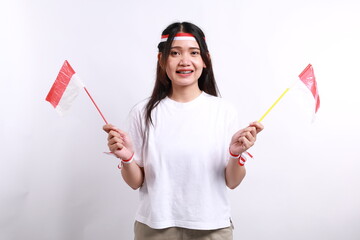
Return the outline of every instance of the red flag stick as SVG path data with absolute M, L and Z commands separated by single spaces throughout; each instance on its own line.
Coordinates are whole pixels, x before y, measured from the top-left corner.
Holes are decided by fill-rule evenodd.
M 86 88 L 85 86 L 84 89 L 91 100 L 95 106 L 101 116 L 106 124 L 108 124 L 107 120 L 105 118 L 95 102 L 90 94 Z

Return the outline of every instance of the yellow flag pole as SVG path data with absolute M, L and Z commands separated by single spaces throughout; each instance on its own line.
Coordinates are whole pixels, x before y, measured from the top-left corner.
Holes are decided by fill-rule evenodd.
M 276 105 L 289 90 L 291 88 L 287 88 L 280 96 L 272 105 L 265 113 L 258 121 L 259 122 L 261 122 L 267 115 Z

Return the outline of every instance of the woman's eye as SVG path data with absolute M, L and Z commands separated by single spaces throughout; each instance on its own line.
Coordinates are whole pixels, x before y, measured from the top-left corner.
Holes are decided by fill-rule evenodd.
M 198 51 L 194 51 L 190 53 L 193 55 L 199 55 L 201 53 Z
M 169 53 L 173 56 L 176 56 L 180 54 L 180 53 L 176 51 L 172 51 Z

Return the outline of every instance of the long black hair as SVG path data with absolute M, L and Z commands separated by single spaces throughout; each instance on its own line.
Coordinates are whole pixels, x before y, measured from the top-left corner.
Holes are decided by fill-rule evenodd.
M 200 53 L 203 60 L 206 66 L 203 70 L 201 75 L 198 81 L 199 89 L 209 94 L 217 97 L 219 93 L 216 82 L 214 77 L 212 65 L 207 45 L 205 40 L 205 36 L 203 32 L 200 28 L 193 24 L 188 22 L 177 22 L 168 26 L 162 33 L 162 35 L 168 35 L 168 38 L 166 42 L 160 42 L 158 45 L 158 49 L 161 54 L 161 58 L 158 59 L 157 66 L 156 79 L 152 94 L 146 106 L 145 111 L 145 121 L 147 128 L 152 122 L 151 111 L 158 105 L 160 101 L 170 94 L 172 90 L 172 84 L 169 78 L 166 73 L 166 66 L 167 62 L 170 52 L 172 43 L 174 38 L 177 33 L 188 33 L 192 34 L 195 38 L 200 48 Z

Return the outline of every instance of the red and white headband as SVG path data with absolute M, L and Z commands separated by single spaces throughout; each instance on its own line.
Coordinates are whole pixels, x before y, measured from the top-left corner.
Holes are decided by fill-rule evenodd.
M 196 40 L 193 34 L 187 33 L 177 33 L 174 38 L 173 40 L 191 40 L 196 41 Z M 169 35 L 162 35 L 161 40 L 161 42 L 166 42 L 168 39 Z

